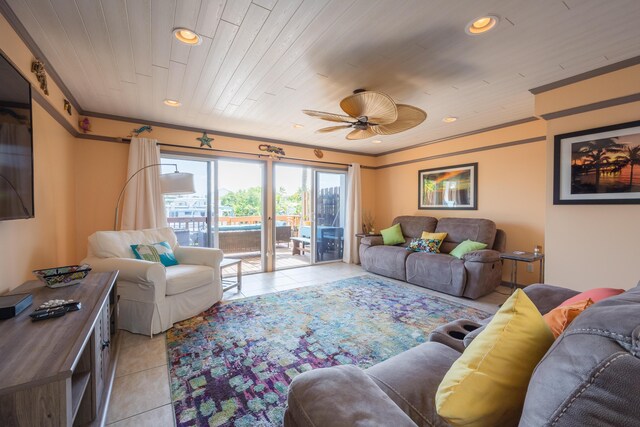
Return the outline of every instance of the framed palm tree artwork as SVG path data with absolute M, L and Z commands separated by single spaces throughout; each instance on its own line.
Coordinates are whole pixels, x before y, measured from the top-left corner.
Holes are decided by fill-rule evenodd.
M 554 204 L 640 204 L 640 120 L 627 123 L 558 135 L 555 136 L 554 159 Z
M 467 164 L 438 168 L 421 170 L 418 172 L 419 184 L 419 192 L 418 209 L 438 209 L 461 210 L 477 210 L 478 170 L 478 163 Z

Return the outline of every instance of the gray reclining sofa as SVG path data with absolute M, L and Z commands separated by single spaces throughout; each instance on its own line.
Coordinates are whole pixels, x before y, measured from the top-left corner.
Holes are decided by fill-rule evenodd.
M 393 246 L 384 245 L 381 236 L 370 236 L 362 238 L 359 250 L 362 267 L 368 271 L 448 294 L 476 299 L 493 291 L 502 282 L 502 264 L 498 254 L 505 251 L 506 237 L 504 231 L 497 229 L 494 222 L 486 219 L 464 218 L 446 218 L 438 219 L 426 216 L 399 216 L 393 220 L 393 224 L 400 224 L 405 238 L 405 243 Z M 434 232 L 446 232 L 447 236 L 441 246 L 439 254 L 406 251 L 411 239 L 421 237 L 423 231 Z M 487 244 L 487 249 L 471 252 L 459 259 L 448 254 L 459 244 L 466 239 Z
M 519 423 L 519 427 L 640 426 L 640 285 L 624 293 L 598 302 L 579 315 L 556 340 L 536 367 L 530 380 Z M 397 427 L 434 426 L 449 426 L 447 422 L 438 415 L 435 408 L 435 396 L 438 386 L 451 366 L 483 327 L 475 322 L 459 320 L 443 326 L 429 336 L 431 340 L 364 370 L 351 365 L 312 370 L 296 376 L 290 386 L 284 427 L 389 426 Z M 578 292 L 550 285 L 530 285 L 524 290 L 543 315 Z M 464 336 L 464 330 L 478 328 Z M 447 336 L 453 339 L 443 340 Z

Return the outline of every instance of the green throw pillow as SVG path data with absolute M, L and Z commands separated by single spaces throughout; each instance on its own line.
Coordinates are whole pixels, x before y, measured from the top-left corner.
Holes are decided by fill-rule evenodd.
M 177 265 L 179 264 L 168 242 L 163 241 L 158 243 L 150 244 L 144 244 L 130 245 L 136 259 L 162 263 L 166 267 Z
M 394 245 L 402 243 L 405 243 L 405 238 L 404 238 L 400 224 L 396 224 L 388 228 L 380 231 L 382 235 L 384 245 Z
M 487 246 L 487 244 L 482 243 L 469 240 L 465 240 L 453 249 L 450 253 L 450 255 L 454 256 L 460 259 L 466 254 L 473 251 L 485 249 Z

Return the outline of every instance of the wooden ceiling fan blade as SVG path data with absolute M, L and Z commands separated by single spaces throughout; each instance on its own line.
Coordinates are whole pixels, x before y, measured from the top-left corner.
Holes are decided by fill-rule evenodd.
M 387 95 L 379 92 L 371 91 L 365 91 L 354 94 L 343 99 L 340 103 L 340 108 L 353 118 L 367 117 L 368 122 L 378 124 L 388 124 L 396 121 L 398 113 L 395 102 Z
M 324 112 L 320 111 L 310 110 L 301 110 L 306 114 L 312 117 L 318 118 L 329 121 L 336 122 L 340 122 L 353 123 L 354 121 L 352 117 L 338 114 Z
M 319 129 L 314 132 L 316 133 L 327 133 L 343 129 L 351 128 L 351 125 L 341 125 L 339 126 L 332 126 Z
M 392 123 L 384 125 L 379 125 L 371 126 L 372 131 L 381 135 L 390 135 L 408 130 L 422 123 L 427 118 L 427 113 L 419 108 L 409 105 L 401 104 L 397 104 L 398 113 L 398 117 L 396 121 Z
M 365 139 L 376 135 L 376 133 L 369 127 L 367 127 L 367 128 L 363 130 L 359 129 L 356 129 L 349 133 L 346 137 L 347 140 L 356 140 Z

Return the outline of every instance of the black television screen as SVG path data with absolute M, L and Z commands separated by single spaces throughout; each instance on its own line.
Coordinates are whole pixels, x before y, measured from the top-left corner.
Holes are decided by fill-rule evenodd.
M 33 164 L 31 90 L 30 83 L 12 65 L 7 59 L 0 55 L 0 220 L 32 218 L 34 214 Z

